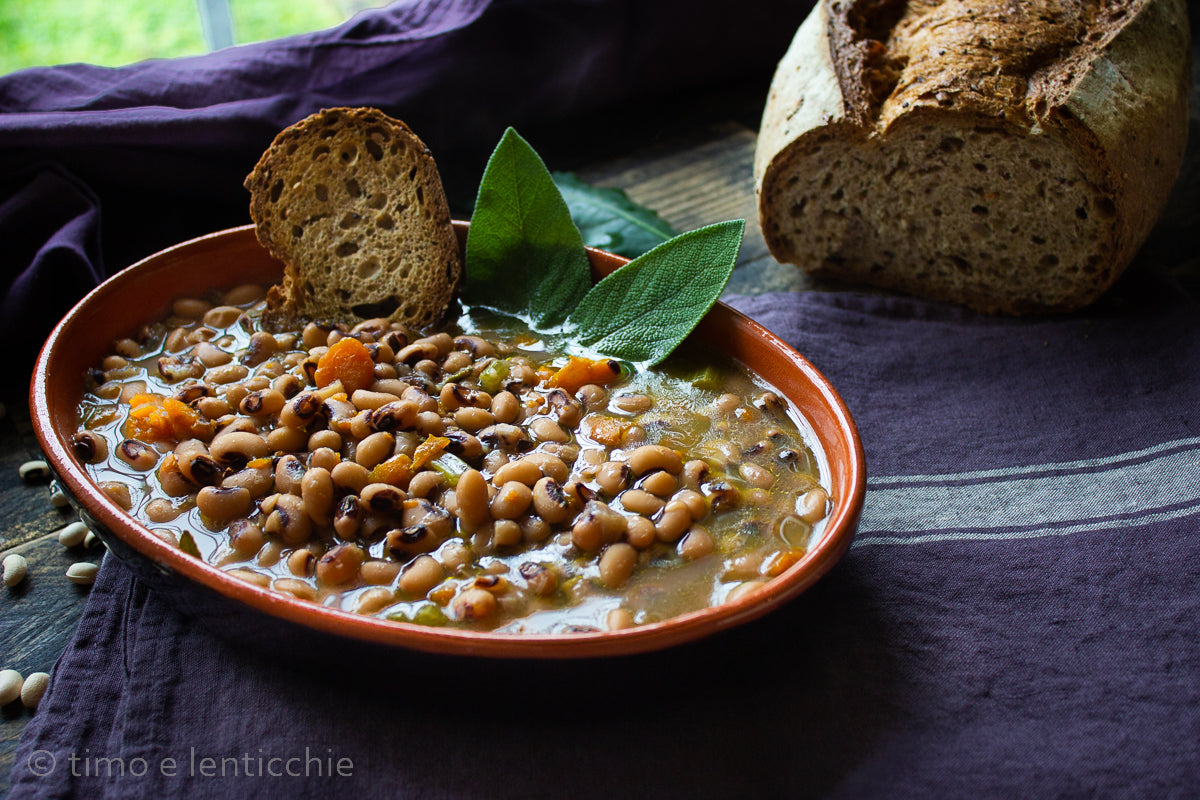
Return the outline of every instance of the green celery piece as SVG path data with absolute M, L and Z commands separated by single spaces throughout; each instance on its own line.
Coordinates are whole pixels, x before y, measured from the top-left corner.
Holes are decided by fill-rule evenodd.
M 663 360 L 695 327 L 719 297 L 732 274 L 744 230 L 744 220 L 731 220 L 707 226 L 679 235 L 630 262 L 595 285 L 572 312 L 567 322 L 573 337 L 578 343 L 609 356 L 651 366 Z
M 677 234 L 657 213 L 636 203 L 620 188 L 601 188 L 590 185 L 571 173 L 553 172 L 552 176 L 570 210 L 571 216 L 581 232 L 585 244 L 634 259 Z
M 539 330 L 560 326 L 591 286 L 588 259 L 580 232 L 572 220 L 569 210 L 540 156 L 511 128 L 507 129 L 490 158 L 480 184 L 467 238 L 464 295 L 465 302 L 524 318 Z

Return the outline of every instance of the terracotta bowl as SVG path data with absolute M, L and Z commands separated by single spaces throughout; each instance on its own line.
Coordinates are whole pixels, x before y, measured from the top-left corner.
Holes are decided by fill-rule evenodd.
M 854 535 L 862 506 L 866 478 L 862 445 L 847 409 L 829 382 L 802 356 L 746 316 L 718 303 L 692 335 L 729 354 L 763 377 L 799 407 L 814 430 L 827 460 L 833 508 L 822 540 L 786 572 L 734 602 L 634 628 L 609 632 L 533 635 L 463 631 L 394 622 L 331 609 L 248 584 L 165 543 L 124 512 L 91 482 L 69 445 L 76 428 L 85 370 L 98 363 L 115 339 L 128 336 L 142 324 L 166 316 L 171 299 L 248 282 L 276 283 L 283 268 L 259 246 L 251 225 L 203 236 L 157 253 L 110 278 L 82 299 L 54 329 L 37 359 L 30 392 L 33 427 L 50 464 L 86 523 L 159 594 L 198 619 L 218 620 L 217 632 L 260 645 L 297 644 L 318 637 L 342 644 L 361 643 L 447 655 L 530 659 L 611 656 L 655 650 L 695 639 L 753 620 L 800 594 L 827 572 L 845 553 Z M 594 274 L 603 276 L 626 262 L 622 257 L 594 250 L 589 253 Z M 456 223 L 461 242 L 465 241 L 466 223 Z

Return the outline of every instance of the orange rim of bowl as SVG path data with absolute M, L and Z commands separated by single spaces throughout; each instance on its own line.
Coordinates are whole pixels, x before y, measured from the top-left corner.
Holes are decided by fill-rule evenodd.
M 122 293 L 148 273 L 172 270 L 178 264 L 242 249 L 256 260 L 283 270 L 257 243 L 252 224 L 205 235 L 154 253 L 104 281 L 76 304 L 51 332 L 36 361 L 30 387 L 30 411 L 35 434 L 59 479 L 78 503 L 123 543 L 164 570 L 273 617 L 329 634 L 438 654 L 514 658 L 569 658 L 620 655 L 656 650 L 689 641 L 753 620 L 800 594 L 822 576 L 845 554 L 856 530 L 865 492 L 866 468 L 861 442 L 849 411 L 832 385 L 807 359 L 750 318 L 719 302 L 692 335 L 717 330 L 722 348 L 740 361 L 768 349 L 801 376 L 820 406 L 800 402 L 777 377 L 760 374 L 799 407 L 827 455 L 834 506 L 820 541 L 784 572 L 733 601 L 623 630 L 551 634 L 504 633 L 421 626 L 331 608 L 245 582 L 165 542 L 114 503 L 88 476 L 73 454 L 69 441 L 78 424 L 77 407 L 82 395 L 84 369 L 97 363 L 110 342 L 87 339 L 89 325 Z M 589 248 L 594 274 L 608 274 L 628 260 L 610 253 Z M 51 392 L 53 380 L 76 382 L 78 391 Z M 140 308 L 142 323 L 166 313 L 165 303 L 158 316 L 152 308 Z M 454 222 L 461 242 L 465 242 L 467 222 Z M 82 341 L 90 341 L 83 355 L 71 351 Z M 737 344 L 746 352 L 729 351 Z

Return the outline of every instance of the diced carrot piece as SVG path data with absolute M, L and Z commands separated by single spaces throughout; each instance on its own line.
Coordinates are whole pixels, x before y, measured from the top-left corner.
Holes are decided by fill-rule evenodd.
M 561 388 L 573 394 L 581 387 L 588 384 L 606 385 L 622 375 L 619 362 L 611 359 L 590 359 L 571 356 L 567 364 L 554 373 L 546 382 L 552 388 Z
M 438 457 L 446 448 L 450 442 L 449 438 L 430 435 L 425 441 L 418 445 L 415 449 L 411 466 L 413 471 L 421 469 L 424 465 Z
M 586 435 L 599 444 L 611 447 L 617 446 L 621 444 L 630 424 L 612 417 L 602 416 L 587 416 L 584 420 L 584 426 Z
M 314 381 L 318 387 L 326 387 L 339 379 L 348 394 L 360 389 L 364 389 L 374 383 L 374 363 L 365 345 L 354 337 L 346 337 L 339 340 L 320 357 L 314 375 Z
M 403 488 L 407 486 L 414 473 L 411 459 L 405 454 L 398 454 L 379 464 L 371 470 L 369 478 L 372 483 L 385 483 Z

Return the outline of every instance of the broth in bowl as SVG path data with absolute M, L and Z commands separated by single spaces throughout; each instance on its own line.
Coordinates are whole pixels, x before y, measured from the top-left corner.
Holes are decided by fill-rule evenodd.
M 825 456 L 802 414 L 776 390 L 731 360 L 689 341 L 658 367 L 642 370 L 612 359 L 572 356 L 555 337 L 532 332 L 514 319 L 469 309 L 444 330 L 423 335 L 378 318 L 350 327 L 309 324 L 288 332 L 264 329 L 262 287 L 244 284 L 229 291 L 174 300 L 170 316 L 119 342 L 88 374 L 72 446 L 90 476 L 108 496 L 154 534 L 233 577 L 268 590 L 360 615 L 432 627 L 521 634 L 581 633 L 638 627 L 730 602 L 785 572 L 821 540 L 831 503 Z

